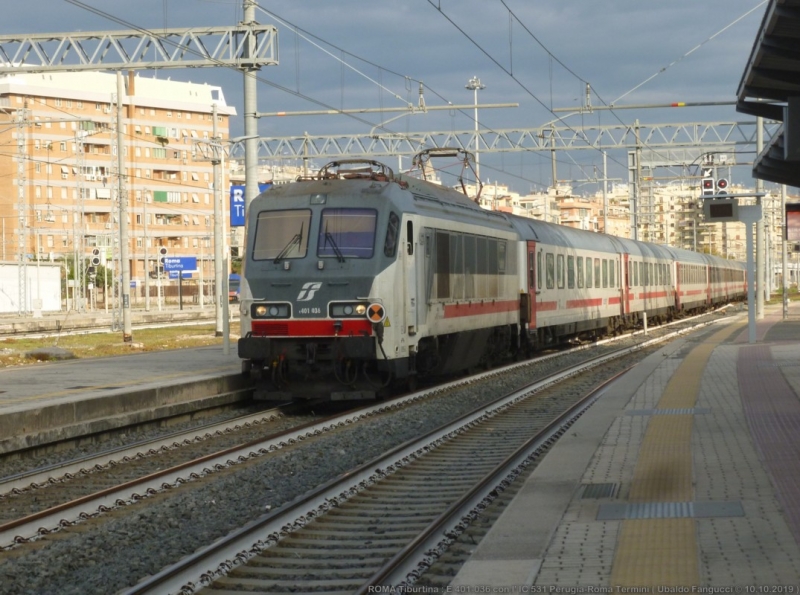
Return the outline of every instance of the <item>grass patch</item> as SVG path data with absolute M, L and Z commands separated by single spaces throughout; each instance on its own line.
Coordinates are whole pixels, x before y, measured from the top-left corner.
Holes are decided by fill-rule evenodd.
M 158 351 L 183 348 L 222 345 L 224 337 L 215 337 L 215 324 L 210 325 L 184 326 L 147 329 L 136 329 L 132 331 L 133 339 L 131 343 L 124 342 L 121 331 L 73 335 L 51 336 L 40 338 L 0 338 L 0 367 L 28 365 L 53 359 L 45 356 L 26 357 L 26 353 L 41 349 L 55 347 L 71 352 L 77 359 L 97 357 L 107 357 L 149 351 Z M 231 324 L 230 334 L 232 350 L 235 350 L 235 342 L 239 334 L 239 324 Z

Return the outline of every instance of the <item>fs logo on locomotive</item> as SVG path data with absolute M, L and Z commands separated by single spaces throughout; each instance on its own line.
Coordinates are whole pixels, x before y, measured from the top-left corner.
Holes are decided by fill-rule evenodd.
M 297 302 L 309 301 L 313 299 L 317 290 L 321 288 L 322 283 L 318 282 L 306 282 L 302 287 L 300 292 L 297 297 Z

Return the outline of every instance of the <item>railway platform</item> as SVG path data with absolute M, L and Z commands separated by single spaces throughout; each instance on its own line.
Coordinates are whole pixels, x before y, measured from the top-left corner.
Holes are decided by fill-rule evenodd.
M 579 419 L 545 457 L 451 583 L 451 592 L 514 593 L 799 593 L 800 585 L 800 304 L 795 303 L 784 321 L 781 306 L 768 306 L 757 326 L 757 342 L 749 345 L 746 314 L 667 345 L 603 389 L 603 396 Z
M 222 405 L 241 399 L 240 391 L 247 387 L 248 381 L 241 374 L 241 365 L 234 342 L 227 353 L 219 346 L 142 353 L 106 358 L 72 360 L 0 369 L 0 453 L 41 446 L 60 440 L 181 414 L 194 410 L 197 400 L 209 406 Z

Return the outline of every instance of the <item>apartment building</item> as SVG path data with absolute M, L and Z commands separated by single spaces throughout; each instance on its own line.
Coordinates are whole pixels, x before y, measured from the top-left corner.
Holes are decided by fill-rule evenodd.
M 120 253 L 118 188 L 121 177 L 128 200 L 128 251 L 132 281 L 139 284 L 156 270 L 159 248 L 166 248 L 171 256 L 196 256 L 200 275 L 213 279 L 214 190 L 213 164 L 193 159 L 193 144 L 214 138 L 214 105 L 217 113 L 216 135 L 227 139 L 230 119 L 236 110 L 226 104 L 221 87 L 128 74 L 123 78 L 121 144 L 117 142 L 117 75 L 104 72 L 12 75 L 0 77 L 0 218 L 2 222 L 0 260 L 13 261 L 88 259 L 96 247 L 104 260 Z M 228 188 L 227 176 L 221 171 L 221 188 Z M 118 150 L 123 156 L 122 172 L 118 166 Z M 227 232 L 227 196 L 223 213 Z

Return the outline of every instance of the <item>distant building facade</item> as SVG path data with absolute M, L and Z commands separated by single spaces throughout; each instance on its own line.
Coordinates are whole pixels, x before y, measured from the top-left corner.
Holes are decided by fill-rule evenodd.
M 0 141 L 6 149 L 0 155 L 0 217 L 2 221 L 2 246 L 0 260 L 17 261 L 21 253 L 24 261 L 85 259 L 98 247 L 104 260 L 120 252 L 118 181 L 121 175 L 128 200 L 128 250 L 132 282 L 140 283 L 156 269 L 159 248 L 166 248 L 171 256 L 197 256 L 198 268 L 207 279 L 213 278 L 214 189 L 213 164 L 193 159 L 193 143 L 214 137 L 213 106 L 217 109 L 216 135 L 227 139 L 230 118 L 236 111 L 226 104 L 221 87 L 128 75 L 123 80 L 121 146 L 117 146 L 117 78 L 115 74 L 89 72 L 0 76 Z M 227 176 L 221 171 L 221 188 L 228 188 Z M 122 151 L 123 168 L 118 172 L 118 151 Z M 227 196 L 223 213 L 227 218 Z

